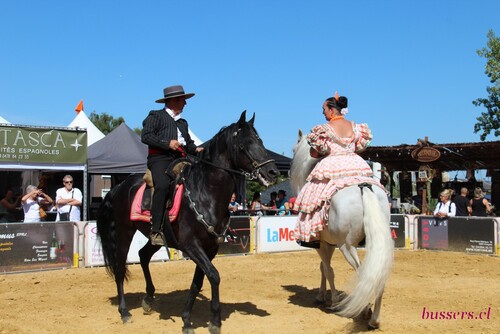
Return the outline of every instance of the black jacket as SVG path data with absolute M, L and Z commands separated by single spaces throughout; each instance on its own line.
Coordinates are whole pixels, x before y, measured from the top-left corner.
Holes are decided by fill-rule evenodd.
M 147 144 L 150 149 L 152 148 L 163 151 L 162 154 L 166 154 L 177 155 L 177 153 L 169 148 L 169 144 L 171 140 L 178 140 L 177 129 L 178 127 L 187 144 L 184 149 L 187 153 L 196 154 L 195 150 L 197 147 L 189 134 L 187 121 L 182 118 L 176 121 L 163 109 L 159 110 L 151 110 L 143 122 L 143 127 L 141 135 L 141 139 L 144 144 Z

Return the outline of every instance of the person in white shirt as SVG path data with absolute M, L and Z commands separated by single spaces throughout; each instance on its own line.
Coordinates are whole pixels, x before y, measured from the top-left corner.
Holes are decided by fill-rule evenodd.
M 26 189 L 26 193 L 21 199 L 21 201 L 24 213 L 24 222 L 40 222 L 41 219 L 40 214 L 40 204 L 45 205 L 50 205 L 54 202 L 51 198 L 40 189 L 33 185 L 28 185 Z
M 73 188 L 73 178 L 70 174 L 63 177 L 63 181 L 64 187 L 60 188 L 56 191 L 56 198 L 57 214 L 56 221 L 66 221 L 64 213 L 65 214 L 69 213 L 69 217 L 68 221 L 81 221 L 81 212 L 80 208 L 82 203 L 83 196 L 81 191 L 77 188 Z
M 434 211 L 434 216 L 441 219 L 445 219 L 449 217 L 454 217 L 456 214 L 456 205 L 451 200 L 451 190 L 447 189 L 440 193 L 440 201 L 436 206 L 435 210 Z

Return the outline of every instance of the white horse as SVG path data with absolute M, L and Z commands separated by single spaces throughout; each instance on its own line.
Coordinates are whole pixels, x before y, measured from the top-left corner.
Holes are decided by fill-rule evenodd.
M 338 315 L 350 318 L 355 318 L 361 314 L 370 319 L 367 326 L 371 329 L 380 328 L 380 314 L 382 295 L 392 266 L 394 245 L 390 231 L 390 210 L 387 195 L 379 186 L 363 187 L 354 185 L 342 189 L 333 196 L 329 213 L 329 220 L 327 228 L 320 233 L 321 246 L 317 251 L 321 259 L 320 267 L 322 276 L 320 288 L 316 300 L 323 303 L 326 301 L 326 280 L 328 280 L 331 291 L 331 309 Z M 306 182 L 306 178 L 319 160 L 311 157 L 309 153 L 309 146 L 300 129 L 298 141 L 294 148 L 294 156 L 290 172 L 292 186 L 298 191 Z M 357 280 L 350 294 L 344 298 L 336 291 L 334 283 L 334 272 L 331 266 L 331 259 L 336 246 L 340 249 L 346 260 L 357 271 Z M 362 264 L 359 259 L 355 246 L 366 237 L 366 254 Z M 370 303 L 374 303 L 374 310 L 370 317 Z

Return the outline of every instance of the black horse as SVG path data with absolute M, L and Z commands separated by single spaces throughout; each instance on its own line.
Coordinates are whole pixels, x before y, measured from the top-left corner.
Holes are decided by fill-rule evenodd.
M 253 125 L 255 116 L 247 122 L 245 110 L 238 121 L 222 129 L 212 138 L 199 159 L 184 169 L 184 196 L 177 220 L 171 225 L 178 245 L 168 245 L 180 250 L 197 264 L 188 297 L 182 313 L 183 325 L 183 333 L 194 333 L 190 318 L 194 302 L 201 289 L 206 275 L 211 285 L 212 298 L 211 303 L 212 316 L 209 327 L 210 333 L 219 333 L 221 325 L 221 314 L 219 296 L 220 275 L 211 261 L 216 255 L 221 241 L 229 223 L 228 203 L 235 187 L 236 177 L 241 175 L 256 177 L 264 186 L 274 182 L 279 173 L 273 160 L 269 159 L 267 152 Z M 123 283 L 127 276 L 126 260 L 130 244 L 137 229 L 147 236 L 152 226 L 148 223 L 130 220 L 130 207 L 135 194 L 144 181 L 141 174 L 130 177 L 112 189 L 106 196 L 99 209 L 97 220 L 97 226 L 102 245 L 103 254 L 108 271 L 115 278 L 119 301 L 119 313 L 124 324 L 132 319 L 125 302 Z M 139 252 L 140 260 L 146 282 L 146 295 L 142 303 L 145 313 L 151 312 L 155 289 L 149 269 L 150 259 L 161 247 L 153 246 L 149 241 Z

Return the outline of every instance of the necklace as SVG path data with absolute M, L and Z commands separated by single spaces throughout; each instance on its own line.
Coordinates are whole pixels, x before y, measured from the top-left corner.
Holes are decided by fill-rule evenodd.
M 330 122 L 332 122 L 342 119 L 344 119 L 344 116 L 340 115 L 336 116 L 335 116 L 330 119 Z

